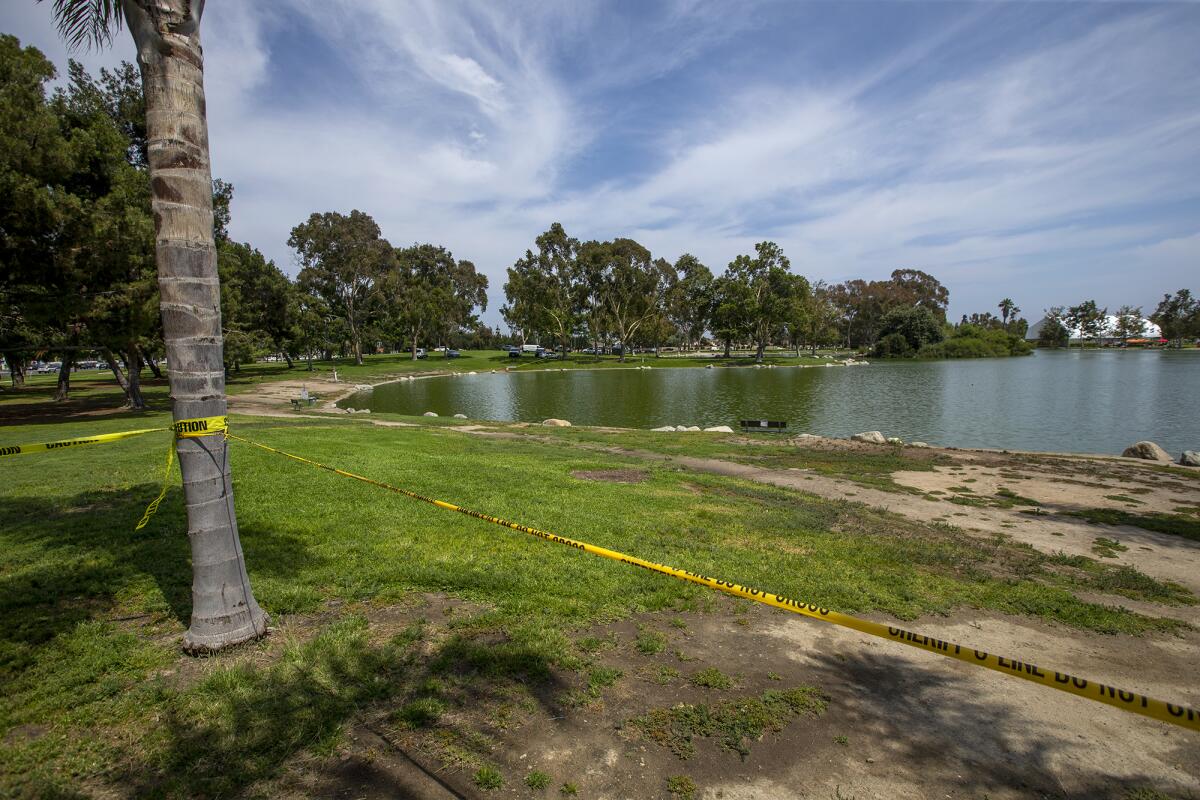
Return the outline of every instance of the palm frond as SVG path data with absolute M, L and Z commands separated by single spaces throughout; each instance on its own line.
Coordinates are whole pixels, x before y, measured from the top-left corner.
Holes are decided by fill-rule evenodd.
M 83 48 L 101 48 L 109 45 L 115 32 L 122 28 L 123 17 L 120 0 L 53 0 L 53 9 L 59 34 L 73 51 Z

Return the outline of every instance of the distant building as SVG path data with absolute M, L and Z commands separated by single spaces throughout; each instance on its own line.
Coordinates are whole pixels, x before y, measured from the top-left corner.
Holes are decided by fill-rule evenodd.
M 1162 338 L 1161 329 L 1147 318 L 1142 318 L 1143 330 L 1137 335 L 1128 339 L 1128 343 L 1137 345 L 1158 344 Z M 1118 324 L 1118 317 L 1114 315 L 1108 315 L 1105 319 L 1100 343 L 1109 345 L 1122 343 L 1122 339 L 1116 335 Z M 1028 328 L 1025 337 L 1027 341 L 1035 342 L 1040 339 L 1042 329 L 1048 319 L 1044 317 Z M 1080 343 L 1082 338 L 1079 330 L 1068 326 L 1071 343 Z

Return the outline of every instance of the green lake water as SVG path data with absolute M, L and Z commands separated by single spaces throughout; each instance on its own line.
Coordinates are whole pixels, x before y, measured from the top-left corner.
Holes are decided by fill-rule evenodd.
M 841 437 L 867 430 L 940 445 L 1119 454 L 1128 444 L 1145 439 L 1156 441 L 1176 457 L 1184 449 L 1200 449 L 1200 351 L 1043 351 L 1021 358 L 918 362 L 874 361 L 869 366 L 759 369 L 747 368 L 498 372 L 392 383 L 342 401 L 341 406 L 415 415 L 431 410 L 445 417 L 459 412 L 473 419 L 534 422 L 557 416 L 578 425 L 606 425 L 646 429 L 665 425 L 736 426 L 740 419 L 787 420 L 790 431 Z

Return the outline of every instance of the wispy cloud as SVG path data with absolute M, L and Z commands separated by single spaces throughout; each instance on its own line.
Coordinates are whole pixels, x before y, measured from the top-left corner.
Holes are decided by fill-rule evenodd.
M 373 214 L 393 242 L 436 241 L 473 260 L 492 277 L 493 321 L 506 266 L 555 219 L 581 238 L 633 235 L 667 258 L 689 250 L 716 268 L 764 237 L 781 242 L 798 268 L 815 278 L 879 277 L 902 265 L 928 268 L 950 285 L 955 314 L 990 308 L 999 296 L 1012 295 L 1030 311 L 1096 294 L 1101 304 L 1152 304 L 1161 293 L 1193 281 L 1200 230 L 1200 52 L 1200 6 L 814 4 L 676 2 L 625 7 L 599 2 L 473 4 L 439 0 L 399 4 L 385 0 L 287 0 L 278 4 L 210 3 L 204 25 L 214 170 L 237 185 L 233 229 L 290 268 L 287 233 L 313 210 L 361 208 Z M 61 61 L 45 7 L 33 5 L 0 18 Z

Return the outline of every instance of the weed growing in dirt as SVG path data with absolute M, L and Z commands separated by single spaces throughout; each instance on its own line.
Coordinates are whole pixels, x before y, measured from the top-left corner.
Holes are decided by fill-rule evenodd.
M 424 697 L 404 705 L 396 714 L 396 719 L 413 728 L 429 727 L 437 722 L 445 711 L 445 705 L 436 698 Z
M 834 738 L 834 742 L 840 745 L 844 746 L 849 744 L 849 740 L 847 736 L 843 735 L 839 735 Z
M 610 687 L 624 675 L 620 669 L 600 666 L 591 668 L 588 672 L 588 680 L 585 688 L 568 692 L 561 698 L 561 702 L 568 707 L 576 708 L 590 705 L 600 699 L 603 689 Z
M 486 791 L 500 789 L 503 785 L 503 776 L 497 769 L 489 765 L 485 765 L 477 770 L 473 777 L 473 782 L 480 788 Z
M 813 687 L 798 687 L 788 690 L 767 690 L 761 696 L 723 701 L 714 705 L 698 704 L 681 704 L 671 708 L 658 708 L 631 721 L 632 725 L 650 740 L 668 748 L 683 761 L 695 755 L 694 739 L 716 737 L 722 748 L 736 752 L 744 759 L 749 753 L 749 742 L 757 740 L 766 732 L 778 732 L 797 715 L 817 716 L 824 712 L 826 703 L 822 693 Z
M 635 644 L 637 650 L 641 653 L 647 655 L 653 655 L 662 652 L 665 647 L 667 639 L 665 635 L 659 632 L 648 629 L 641 629 L 636 639 Z
M 564 782 L 559 789 L 561 795 L 568 796 L 576 796 L 578 793 L 578 789 L 575 783 L 569 782 Z
M 695 783 L 689 776 L 683 775 L 673 776 L 667 778 L 667 790 L 669 794 L 681 800 L 694 800 L 696 795 L 697 787 Z
M 714 667 L 709 667 L 695 673 L 690 677 L 690 682 L 694 685 L 706 688 L 717 689 L 730 689 L 733 685 L 733 680 L 718 669 Z
M 1094 540 L 1091 548 L 1094 553 L 1103 558 L 1116 558 L 1119 552 L 1127 551 L 1128 547 L 1115 540 L 1102 537 L 1099 537 Z
M 537 770 L 533 770 L 525 777 L 524 782 L 527 787 L 532 790 L 537 791 L 543 790 L 549 786 L 551 778 L 548 774 Z
M 660 666 L 654 672 L 652 676 L 652 680 L 659 685 L 668 685 L 676 678 L 680 677 L 681 673 L 676 669 L 666 666 Z

